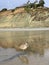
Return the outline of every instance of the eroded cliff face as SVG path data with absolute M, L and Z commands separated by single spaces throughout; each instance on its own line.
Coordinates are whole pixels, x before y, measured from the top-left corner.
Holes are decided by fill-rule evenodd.
M 25 11 L 24 8 L 17 8 L 19 9 L 14 9 L 16 10 L 12 12 L 11 10 L 6 11 L 2 12 L 0 12 L 0 27 L 5 27 L 3 28 L 8 27 L 6 28 L 10 27 L 8 28 L 14 27 L 18 28 L 21 27 L 19 28 L 26 27 L 31 27 L 29 28 L 36 27 L 49 27 L 49 8 L 40 8 L 34 9 L 30 9 L 30 11 L 28 12 Z

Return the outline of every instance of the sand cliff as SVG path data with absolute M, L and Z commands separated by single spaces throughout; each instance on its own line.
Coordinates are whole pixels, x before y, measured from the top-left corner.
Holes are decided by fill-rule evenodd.
M 12 10 L 8 10 L 6 11 L 0 12 L 0 26 L 2 29 L 2 27 L 6 28 L 7 26 L 7 28 L 16 27 L 17 28 L 22 27 L 20 28 L 25 27 L 32 27 L 30 28 L 35 27 L 49 27 L 49 8 L 45 8 L 47 7 L 43 8 L 39 8 L 35 9 L 31 8 L 29 12 L 28 14 L 28 12 L 23 9 L 25 8 L 19 8 L 15 9 L 12 13 Z

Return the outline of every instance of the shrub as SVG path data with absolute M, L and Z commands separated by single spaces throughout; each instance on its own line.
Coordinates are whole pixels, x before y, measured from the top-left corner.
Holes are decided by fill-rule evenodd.
M 39 3 L 43 8 L 45 3 L 44 1 L 45 0 L 40 0 Z
M 0 11 L 2 12 L 3 11 L 7 11 L 7 9 L 5 8 Z
M 10 10 L 13 12 L 16 10 L 14 9 Z
M 26 12 L 27 11 L 29 13 L 31 8 L 30 5 L 26 5 L 24 8 Z

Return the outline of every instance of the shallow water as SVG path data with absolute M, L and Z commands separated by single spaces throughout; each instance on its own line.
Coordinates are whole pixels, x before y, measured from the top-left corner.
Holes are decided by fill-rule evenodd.
M 20 50 L 19 51 L 15 49 L 15 47 L 14 48 L 2 48 L 0 47 L 0 61 L 5 60 L 5 59 L 9 59 L 10 60 L 4 61 L 4 62 L 0 62 L 0 65 L 49 65 L 49 31 L 20 31 L 18 32 L 18 31 L 13 31 L 13 32 L 12 31 L 11 32 L 10 31 L 8 32 L 8 31 L 5 32 L 5 31 L 4 32 L 1 31 L 0 33 L 0 44 L 3 43 L 5 44 L 8 43 L 9 44 L 8 47 L 10 46 L 11 47 L 10 45 L 14 44 L 13 45 L 15 44 L 18 45 L 23 43 L 28 42 L 29 48 L 26 51 L 20 51 Z M 15 56 L 15 55 L 17 55 Z M 13 56 L 14 56 L 14 57 Z M 12 57 L 13 57 L 13 58 Z M 11 59 L 10 59 L 11 58 Z

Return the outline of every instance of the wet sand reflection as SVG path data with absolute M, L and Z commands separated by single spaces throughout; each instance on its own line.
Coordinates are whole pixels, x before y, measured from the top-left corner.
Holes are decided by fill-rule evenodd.
M 0 46 L 5 48 L 15 48 L 16 49 L 16 51 L 20 52 L 21 51 L 23 53 L 22 55 L 20 53 L 19 56 L 16 58 L 16 55 L 15 58 L 14 57 L 12 58 L 13 60 L 11 60 L 8 62 L 9 63 L 9 65 L 11 64 L 12 65 L 14 64 L 15 65 L 16 64 L 16 65 L 26 65 L 27 63 L 28 65 L 32 65 L 33 64 L 33 65 L 49 65 L 49 31 L 29 31 L 29 32 L 24 31 L 24 32 L 0 32 Z M 28 42 L 29 47 L 25 51 L 21 50 L 15 47 L 16 46 L 19 47 L 20 44 L 25 44 L 25 42 Z M 5 62 L 5 65 L 8 65 L 7 62 Z M 24 52 L 26 53 L 24 54 Z M 3 65 L 2 63 L 1 65 Z M 14 58 L 14 59 L 13 58 Z

